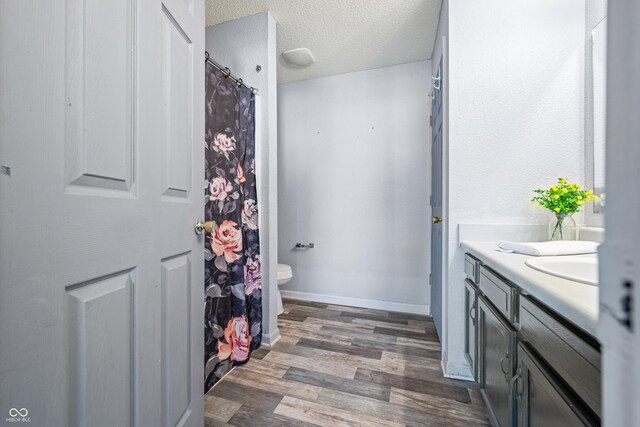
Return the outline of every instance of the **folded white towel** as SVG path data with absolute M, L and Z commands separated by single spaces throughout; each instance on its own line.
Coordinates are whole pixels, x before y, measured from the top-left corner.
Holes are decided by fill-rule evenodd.
M 596 253 L 599 244 L 591 241 L 559 241 L 537 242 L 520 243 L 507 241 L 500 241 L 498 244 L 499 250 L 506 252 L 513 252 L 535 256 L 547 256 L 570 255 Z

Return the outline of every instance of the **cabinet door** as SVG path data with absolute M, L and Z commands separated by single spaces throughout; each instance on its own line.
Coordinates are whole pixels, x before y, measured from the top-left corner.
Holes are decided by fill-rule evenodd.
M 556 378 L 555 376 L 535 354 L 527 344 L 521 343 L 518 347 L 518 359 L 519 367 L 514 381 L 518 403 L 518 427 L 571 427 L 596 426 L 600 424 L 584 407 Z
M 468 362 L 474 378 L 474 380 L 478 381 L 477 370 L 477 298 L 477 290 L 470 280 L 467 280 L 465 284 L 465 311 L 466 315 L 465 322 L 465 357 Z
M 480 380 L 481 392 L 484 398 L 494 425 L 502 427 L 509 427 L 515 424 L 514 399 L 511 384 L 515 368 L 515 343 L 516 333 L 511 327 L 483 296 L 479 296 L 478 301 L 479 358 Z

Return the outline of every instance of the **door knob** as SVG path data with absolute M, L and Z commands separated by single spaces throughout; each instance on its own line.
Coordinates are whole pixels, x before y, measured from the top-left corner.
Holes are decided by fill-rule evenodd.
M 212 232 L 213 221 L 208 221 L 204 222 L 201 220 L 197 220 L 195 224 L 194 229 L 195 233 L 198 235 L 202 234 L 203 231 L 206 231 L 210 233 Z
M 432 218 L 433 223 L 436 224 L 441 223 L 443 222 L 443 218 L 442 217 L 434 216 Z

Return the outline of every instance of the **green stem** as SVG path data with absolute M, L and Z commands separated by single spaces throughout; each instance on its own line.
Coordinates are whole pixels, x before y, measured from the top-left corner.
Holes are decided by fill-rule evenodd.
M 555 214 L 557 222 L 554 228 L 551 238 L 552 241 L 555 236 L 556 232 L 559 231 L 560 235 L 560 240 L 564 240 L 563 233 L 563 226 L 562 224 L 567 215 L 565 214 Z

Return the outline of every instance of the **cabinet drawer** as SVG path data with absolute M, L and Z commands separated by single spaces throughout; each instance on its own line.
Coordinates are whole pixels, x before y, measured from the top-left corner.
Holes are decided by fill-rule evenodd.
M 563 321 L 553 315 L 544 307 L 530 298 L 523 296 L 520 300 L 520 324 L 521 340 L 530 344 L 545 361 L 587 405 L 597 416 L 601 417 L 601 395 L 600 386 L 601 380 L 600 361 L 601 357 L 598 344 L 591 338 L 585 337 Z
M 498 310 L 508 320 L 513 323 L 517 323 L 517 305 L 515 304 L 518 292 L 516 288 L 509 284 L 506 280 L 501 278 L 495 273 L 484 266 L 480 266 L 479 281 L 479 287 L 481 291 L 486 297 Z
M 467 253 L 465 256 L 465 271 L 467 279 L 476 284 L 478 283 L 478 272 L 479 262 L 476 258 L 471 255 Z

